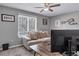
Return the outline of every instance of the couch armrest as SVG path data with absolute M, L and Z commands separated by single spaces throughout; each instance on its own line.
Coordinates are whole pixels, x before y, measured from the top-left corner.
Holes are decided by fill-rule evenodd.
M 34 40 L 32 40 L 26 43 L 30 46 L 31 45 L 42 43 L 51 41 L 50 40 L 50 37 L 46 38 L 45 38 Z
M 23 36 L 23 39 L 30 40 L 31 40 L 31 38 L 27 36 Z

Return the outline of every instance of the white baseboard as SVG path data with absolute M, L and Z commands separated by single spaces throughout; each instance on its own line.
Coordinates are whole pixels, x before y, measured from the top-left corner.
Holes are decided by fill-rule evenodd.
M 18 45 L 11 46 L 8 48 L 13 48 L 18 47 L 23 45 L 24 44 L 20 44 Z M 3 49 L 1 48 L 0 48 L 1 51 Z
M 24 44 L 20 44 L 18 45 L 11 46 L 8 48 L 13 48 L 18 47 L 23 45 Z

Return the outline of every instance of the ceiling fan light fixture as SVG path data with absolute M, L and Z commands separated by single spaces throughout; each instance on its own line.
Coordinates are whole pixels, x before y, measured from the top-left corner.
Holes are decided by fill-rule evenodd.
M 48 11 L 48 8 L 45 8 L 44 11 Z
M 60 6 L 60 4 L 56 4 L 50 5 L 50 3 L 44 3 L 44 7 L 36 7 L 38 8 L 42 8 L 40 12 L 40 13 L 44 11 L 46 12 L 51 11 L 49 12 L 53 12 L 53 9 L 51 8 Z

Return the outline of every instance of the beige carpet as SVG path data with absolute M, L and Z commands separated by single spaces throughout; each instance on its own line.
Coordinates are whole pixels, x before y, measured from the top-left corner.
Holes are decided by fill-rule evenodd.
M 25 48 L 21 46 L 21 47 L 14 48 L 3 51 L 0 51 L 0 56 L 33 56 L 33 53 L 26 50 Z

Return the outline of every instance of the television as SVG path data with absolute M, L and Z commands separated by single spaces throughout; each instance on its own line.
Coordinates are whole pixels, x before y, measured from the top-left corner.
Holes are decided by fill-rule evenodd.
M 76 49 L 76 39 L 78 39 L 79 37 L 79 30 L 51 30 L 51 52 L 58 52 L 62 53 L 68 49 L 68 40 L 71 40 L 72 42 L 70 48 L 71 46 L 74 47 L 73 49 L 77 50 Z M 66 49 L 66 47 L 67 47 L 67 48 Z M 71 48 L 71 50 L 72 50 L 72 49 Z

